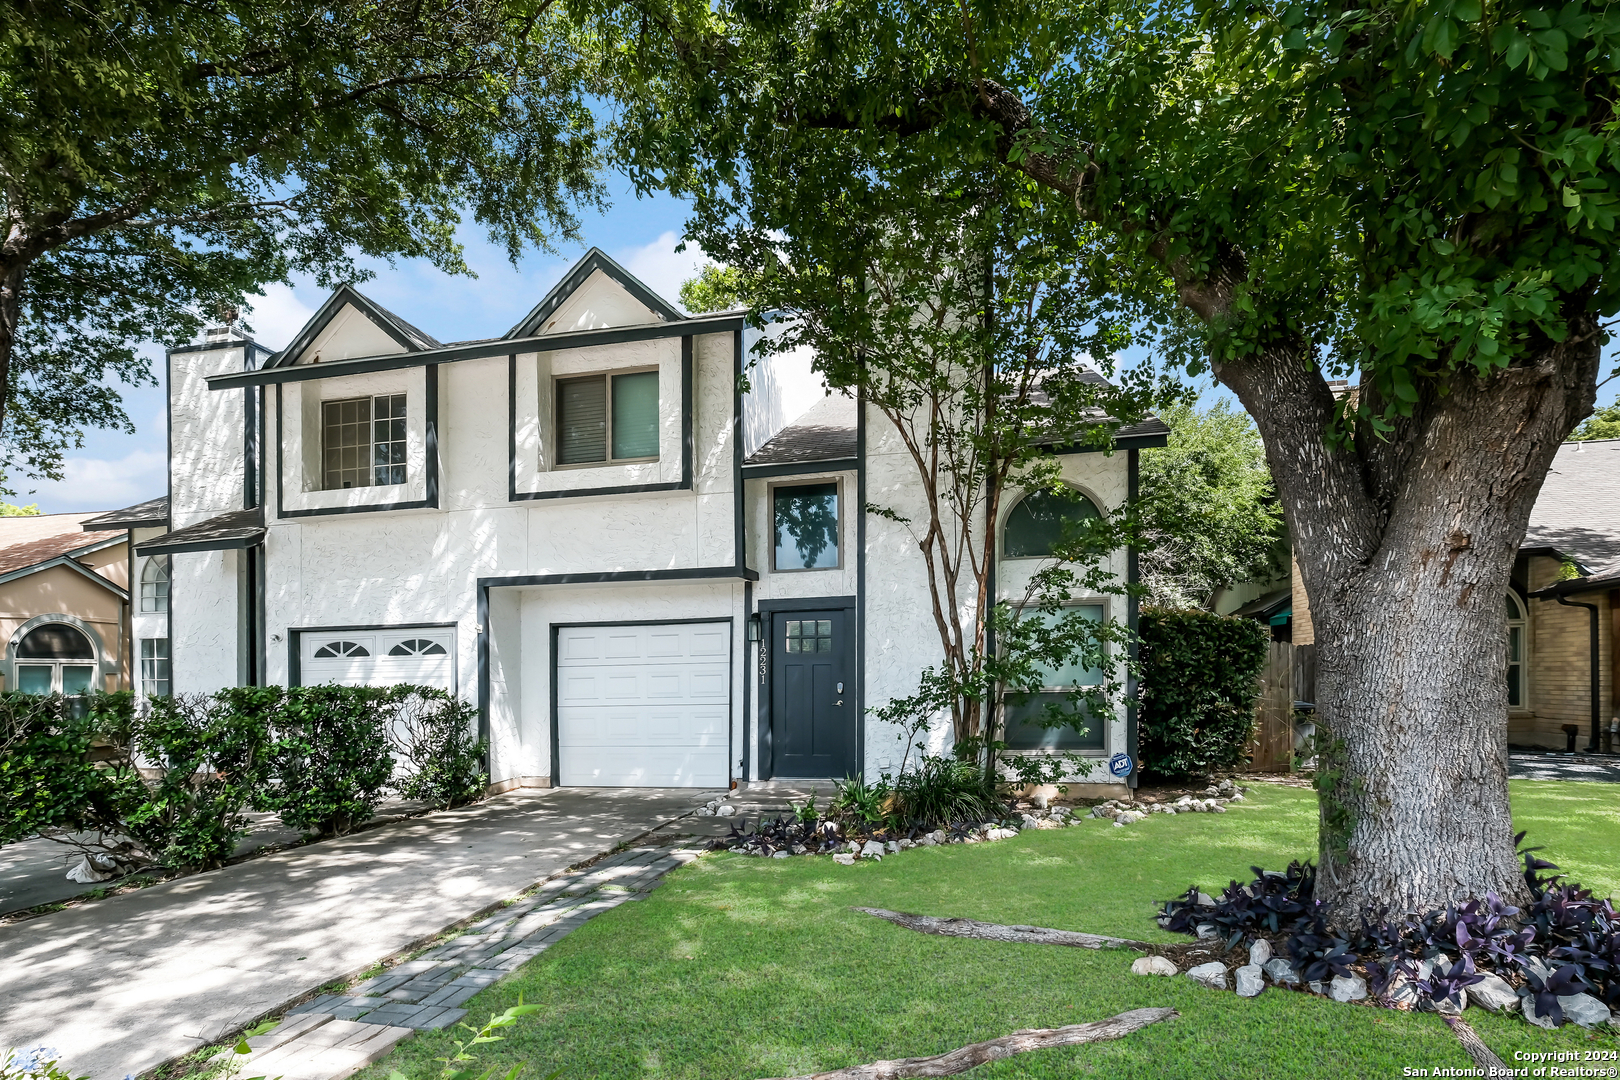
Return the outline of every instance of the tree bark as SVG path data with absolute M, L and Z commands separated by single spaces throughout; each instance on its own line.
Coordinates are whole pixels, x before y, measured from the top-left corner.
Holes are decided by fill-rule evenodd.
M 11 363 L 15 347 L 20 318 L 21 296 L 25 281 L 23 264 L 14 264 L 0 279 L 0 432 L 4 432 L 4 426 L 9 410 L 11 379 Z
M 953 918 L 910 914 L 875 908 L 857 907 L 853 909 L 921 933 L 1014 943 L 1049 944 L 1092 949 L 1117 948 L 1153 949 L 1148 942 L 1034 926 L 993 924 L 962 918 Z
M 1235 392 L 1260 427 L 1292 536 L 1318 644 L 1318 691 L 1321 815 L 1319 896 L 1349 923 L 1362 911 L 1422 912 L 1490 892 L 1515 900 L 1526 899 L 1513 837 L 1507 783 L 1506 633 L 1503 598 L 1532 507 L 1558 446 L 1594 403 L 1599 354 L 1593 319 L 1571 319 L 1569 344 L 1549 345 L 1529 362 L 1485 378 L 1457 377 L 1444 395 L 1429 393 L 1385 440 L 1359 430 L 1354 447 L 1334 448 L 1323 439 L 1333 411 L 1333 397 L 1307 350 L 1296 344 L 1216 367 L 1217 378 Z

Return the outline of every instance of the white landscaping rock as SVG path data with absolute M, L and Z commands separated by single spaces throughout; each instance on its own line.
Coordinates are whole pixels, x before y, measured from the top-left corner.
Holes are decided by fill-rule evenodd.
M 715 812 L 713 808 L 705 806 L 696 811 L 695 816 L 706 817 L 710 817 L 715 816 Z
M 1298 974 L 1294 971 L 1291 964 L 1286 958 L 1274 957 L 1263 965 L 1264 972 L 1270 976 L 1273 982 L 1282 985 L 1297 985 L 1301 982 Z
M 885 853 L 890 854 L 898 854 L 901 849 L 900 844 L 896 841 L 889 841 L 884 845 Z
M 1270 943 L 1264 939 L 1259 939 L 1252 944 L 1249 951 L 1249 961 L 1251 965 L 1263 967 L 1271 960 L 1273 955 Z
M 1245 998 L 1258 996 L 1266 987 L 1263 976 L 1263 968 L 1259 965 L 1251 963 L 1237 969 L 1235 973 L 1235 986 L 1237 995 Z
M 1580 1026 L 1590 1028 L 1610 1023 L 1612 1019 L 1610 1011 L 1602 1001 L 1588 994 L 1559 996 L 1558 1001 L 1565 1014 L 1566 1018 Z
M 1473 1003 L 1495 1012 L 1502 1012 L 1518 1006 L 1518 996 L 1514 989 L 1500 977 L 1493 974 L 1485 974 L 1482 981 L 1473 985 L 1468 988 Z
M 929 834 L 924 836 L 916 842 L 918 846 L 937 846 L 938 842 L 934 838 L 933 834 Z
M 1368 996 L 1367 982 L 1361 976 L 1334 976 L 1329 986 L 1329 995 L 1334 1001 L 1345 1002 L 1361 1000 Z
M 1136 959 L 1131 966 L 1131 972 L 1136 975 L 1151 976 L 1173 976 L 1177 974 L 1178 970 L 1174 963 L 1161 956 L 1149 956 Z
M 1212 897 L 1203 892 L 1199 892 L 1196 897 L 1196 902 L 1197 906 L 1208 907 L 1213 907 L 1217 904 Z
M 861 847 L 860 854 L 862 858 L 873 858 L 881 860 L 884 853 L 884 848 L 882 844 L 874 840 L 869 840 Z
M 1245 801 L 1245 796 L 1241 793 L 1235 793 L 1230 796 L 1230 801 Z
M 1218 937 L 1219 933 L 1217 929 L 1213 924 L 1206 923 L 1197 925 L 1196 930 L 1197 938 L 1201 940 L 1212 940 Z
M 1521 998 L 1521 1010 L 1526 1020 L 1535 1025 L 1549 1029 L 1554 1029 L 1558 1026 L 1551 1016 L 1536 1016 L 1533 994 Z
M 844 866 L 853 865 L 856 860 L 856 856 L 847 852 L 845 853 L 837 853 L 832 856 L 834 862 Z
M 1210 989 L 1224 990 L 1228 989 L 1226 970 L 1225 966 L 1216 960 L 1189 969 L 1186 973 L 1189 978 Z
M 1442 1015 L 1459 1016 L 1469 1005 L 1469 992 L 1465 989 L 1457 991 L 1455 1000 L 1450 998 L 1438 999 L 1434 1001 L 1435 1011 Z
M 791 854 L 789 851 L 779 849 L 772 853 L 772 858 L 779 859 L 789 858 Z
M 719 817 L 730 817 L 736 814 L 736 807 L 729 804 L 723 804 L 716 808 L 715 815 Z
M 1040 819 L 1028 814 L 1023 814 L 1021 821 L 1022 827 L 1026 829 L 1035 828 L 1039 827 L 1040 823 Z

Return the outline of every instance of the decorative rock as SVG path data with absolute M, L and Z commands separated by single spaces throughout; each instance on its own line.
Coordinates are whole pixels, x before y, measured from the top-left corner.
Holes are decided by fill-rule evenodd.
M 1200 891 L 1196 897 L 1196 902 L 1197 906 L 1208 907 L 1214 907 L 1216 902 L 1212 897 L 1205 893 Z
M 715 816 L 715 812 L 713 808 L 706 806 L 701 808 L 700 808 L 695 812 L 695 816 L 704 817 L 711 817 Z
M 855 855 L 848 853 L 839 853 L 832 856 L 834 862 L 843 865 L 853 865 L 856 860 Z
M 1495 1012 L 1502 1012 L 1517 1006 L 1518 996 L 1514 989 L 1501 978 L 1493 974 L 1485 974 L 1482 981 L 1467 988 L 1473 1003 Z
M 1196 930 L 1198 939 L 1203 940 L 1212 940 L 1218 937 L 1218 930 L 1213 924 L 1206 923 L 1197 925 Z
M 778 850 L 773 852 L 771 857 L 777 859 L 782 859 L 789 858 L 791 854 L 788 850 Z
M 927 834 L 917 841 L 917 846 L 925 847 L 938 845 L 938 841 L 934 839 L 933 834 Z
M 1028 814 L 1024 814 L 1021 819 L 1022 827 L 1027 829 L 1039 827 L 1040 819 Z
M 860 848 L 860 856 L 863 858 L 873 858 L 881 860 L 884 850 L 883 845 L 875 840 L 869 840 Z
M 917 846 L 917 842 L 908 838 L 904 838 L 898 841 L 898 848 L 902 851 L 910 849 Z
M 1367 982 L 1361 976 L 1335 976 L 1331 981 L 1329 988 L 1329 996 L 1335 1001 L 1346 1002 L 1364 999 L 1368 996 Z
M 846 852 L 853 854 L 859 854 L 861 847 L 860 843 L 852 840 L 846 842 Z
M 1448 974 L 1451 968 L 1452 962 L 1448 955 L 1443 953 L 1439 953 L 1433 959 L 1433 969 L 1443 975 Z
M 1469 1001 L 1469 995 L 1467 989 L 1457 990 L 1455 999 L 1449 998 L 1438 999 L 1434 1001 L 1434 1007 L 1436 1012 L 1442 1015 L 1457 1016 L 1467 1009 Z
M 1225 966 L 1216 960 L 1191 968 L 1186 972 L 1187 976 L 1205 987 L 1212 989 L 1224 990 L 1228 988 Z
M 1297 985 L 1301 982 L 1299 977 L 1288 960 L 1281 957 L 1275 957 L 1263 963 L 1263 970 L 1271 978 L 1274 983 L 1281 985 Z
M 1321 995 L 1326 995 L 1328 991 L 1328 984 L 1319 980 L 1312 980 L 1306 984 L 1308 989 L 1313 993 Z
M 900 844 L 895 841 L 889 841 L 884 846 L 885 853 L 892 854 L 897 854 L 901 849 Z
M 1415 1008 L 1419 1006 L 1421 995 L 1414 983 L 1403 973 L 1398 972 L 1389 982 L 1384 995 L 1385 999 L 1393 1004 L 1404 1005 Z
M 1606 1005 L 1598 999 L 1588 994 L 1560 996 L 1558 1001 L 1565 1014 L 1566 1018 L 1580 1026 L 1589 1028 L 1611 1023 L 1613 1018 Z
M 715 809 L 715 815 L 719 817 L 730 817 L 736 814 L 736 807 L 729 804 L 723 804 Z
M 1258 996 L 1264 989 L 1263 968 L 1259 965 L 1252 963 L 1238 968 L 1235 973 L 1235 987 L 1237 995 L 1245 998 Z
M 1535 1025 L 1549 1029 L 1555 1029 L 1558 1025 L 1551 1016 L 1537 1016 L 1535 1010 L 1534 995 L 1527 995 L 1521 999 L 1521 1010 L 1526 1020 Z
M 1120 820 L 1116 820 L 1112 823 L 1114 827 L 1118 827 L 1122 828 L 1126 826 L 1127 822 Z
M 1131 966 L 1131 973 L 1139 975 L 1175 976 L 1179 971 L 1175 964 L 1163 956 L 1147 956 L 1136 959 Z
M 1050 817 L 1057 819 L 1066 819 L 1072 816 L 1073 812 L 1071 808 L 1064 806 L 1053 807 L 1050 811 Z
M 1209 807 L 1210 812 L 1219 813 L 1223 813 L 1227 812 L 1225 806 L 1217 803 Z
M 1534 956 L 1524 956 L 1521 961 L 1523 967 L 1543 981 L 1547 980 L 1553 973 L 1551 969 L 1542 958 Z
M 1240 792 L 1235 792 L 1230 796 L 1229 801 L 1245 801 L 1245 796 Z
M 1273 955 L 1270 943 L 1264 939 L 1258 939 L 1251 946 L 1249 952 L 1249 961 L 1251 965 L 1263 967 L 1271 960 Z

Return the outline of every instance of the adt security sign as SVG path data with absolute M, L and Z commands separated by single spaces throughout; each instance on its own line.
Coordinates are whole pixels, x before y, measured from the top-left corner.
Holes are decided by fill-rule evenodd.
M 1128 776 L 1134 771 L 1134 761 L 1130 755 L 1123 753 L 1119 753 L 1112 756 L 1109 763 L 1110 774 L 1121 779 Z

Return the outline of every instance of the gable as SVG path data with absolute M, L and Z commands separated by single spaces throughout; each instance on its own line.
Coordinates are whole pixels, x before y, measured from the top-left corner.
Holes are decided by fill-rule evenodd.
M 540 336 L 547 334 L 685 320 L 686 316 L 599 249 L 593 247 L 534 308 L 505 336 L 509 338 Z
M 387 354 L 405 351 L 397 340 L 350 303 L 345 303 L 333 315 L 330 320 L 296 356 L 290 358 L 290 362 L 296 364 Z

